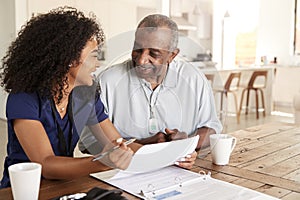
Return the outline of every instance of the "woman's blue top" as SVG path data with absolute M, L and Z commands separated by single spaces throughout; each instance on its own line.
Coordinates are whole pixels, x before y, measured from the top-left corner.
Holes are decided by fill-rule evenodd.
M 72 113 L 73 119 L 70 119 L 68 112 L 62 119 L 56 109 L 52 112 L 51 100 L 40 96 L 36 93 L 12 93 L 8 96 L 6 108 L 6 113 L 8 129 L 8 134 L 7 155 L 5 159 L 3 177 L 1 181 L 0 188 L 9 187 L 10 185 L 8 170 L 8 167 L 16 163 L 26 162 L 30 162 L 18 140 L 13 127 L 13 119 L 21 119 L 36 120 L 42 123 L 50 142 L 55 155 L 60 156 L 65 156 L 61 149 L 61 143 L 58 136 L 58 123 L 62 131 L 65 139 L 65 141 L 70 141 L 71 145 L 66 143 L 72 154 L 79 139 L 81 132 L 85 125 L 92 125 L 101 122 L 109 117 L 105 114 L 103 104 L 100 99 L 100 95 L 96 95 L 92 99 L 82 98 L 78 93 L 72 92 Z M 72 139 L 68 140 L 70 132 Z

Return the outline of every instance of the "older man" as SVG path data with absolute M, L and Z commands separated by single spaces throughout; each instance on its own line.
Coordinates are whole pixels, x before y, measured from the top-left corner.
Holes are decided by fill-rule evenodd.
M 178 41 L 178 28 L 175 22 L 163 15 L 156 14 L 145 17 L 139 24 L 135 34 L 135 40 L 132 52 L 132 59 L 120 64 L 110 67 L 101 74 L 100 83 L 102 90 L 101 98 L 104 104 L 110 119 L 124 138 L 137 138 L 139 143 L 146 144 L 161 142 L 183 138 L 198 134 L 200 137 L 196 151 L 202 147 L 209 145 L 209 135 L 215 133 L 220 133 L 222 128 L 221 124 L 217 117 L 215 108 L 213 95 L 210 86 L 203 74 L 196 68 L 185 62 L 173 60 L 180 53 L 177 47 Z M 83 140 L 86 147 L 93 141 L 92 136 L 83 135 Z

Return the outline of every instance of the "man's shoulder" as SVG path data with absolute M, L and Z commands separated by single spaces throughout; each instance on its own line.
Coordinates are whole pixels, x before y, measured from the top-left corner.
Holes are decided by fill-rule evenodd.
M 177 60 L 176 62 L 175 60 L 173 67 L 175 67 L 177 72 L 181 74 L 181 75 L 192 76 L 202 76 L 203 74 L 200 69 L 196 67 L 192 64 L 189 62 L 181 60 Z
M 132 64 L 131 60 L 126 60 L 128 61 L 125 61 L 121 63 L 116 64 L 109 67 L 102 72 L 101 72 L 100 76 L 102 77 L 111 76 L 109 77 L 113 76 L 116 76 L 123 75 L 123 74 L 128 72 L 132 68 Z
M 133 68 L 132 63 L 130 60 L 125 61 L 125 62 L 114 65 L 113 65 L 110 67 L 109 67 L 100 74 L 100 79 L 101 85 L 106 84 L 117 84 L 115 83 L 121 80 L 127 81 L 130 79 L 131 73 L 131 69 Z

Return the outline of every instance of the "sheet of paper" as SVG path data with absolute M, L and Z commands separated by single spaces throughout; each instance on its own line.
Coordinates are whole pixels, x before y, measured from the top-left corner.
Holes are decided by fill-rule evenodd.
M 198 135 L 193 137 L 185 139 L 168 142 L 154 144 L 146 145 L 142 146 L 134 155 L 132 160 L 129 166 L 126 170 L 127 172 L 138 173 L 156 170 L 164 167 L 172 165 L 181 158 L 184 158 L 188 154 L 193 152 L 198 144 L 199 137 Z

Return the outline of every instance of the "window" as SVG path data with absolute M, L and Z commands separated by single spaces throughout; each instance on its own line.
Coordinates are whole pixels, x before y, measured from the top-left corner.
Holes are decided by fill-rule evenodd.
M 236 32 L 236 42 L 235 49 L 236 47 L 235 58 L 235 65 L 252 65 L 256 62 L 257 32 L 257 26 L 259 14 L 259 1 L 257 0 L 246 1 L 236 0 L 235 5 L 236 5 L 233 10 L 233 16 L 235 16 L 236 26 L 237 27 Z

